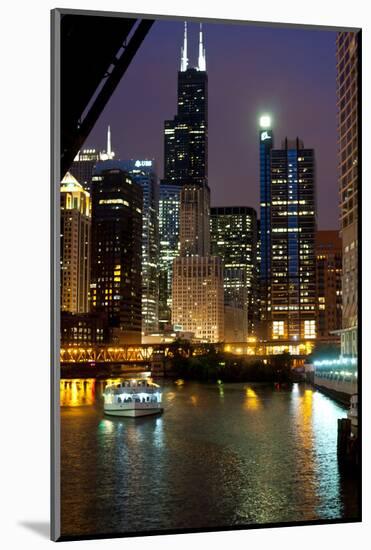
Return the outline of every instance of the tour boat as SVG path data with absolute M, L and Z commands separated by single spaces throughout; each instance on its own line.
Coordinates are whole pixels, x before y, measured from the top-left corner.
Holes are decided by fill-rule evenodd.
M 351 431 L 353 435 L 357 435 L 358 427 L 358 394 L 354 394 L 351 396 L 350 403 L 350 407 L 347 414 L 348 417 L 351 421 Z
M 106 415 L 136 417 L 163 413 L 162 402 L 162 395 L 161 388 L 153 382 L 151 378 L 133 378 L 129 379 L 122 379 L 117 383 L 106 386 L 104 393 L 104 411 Z

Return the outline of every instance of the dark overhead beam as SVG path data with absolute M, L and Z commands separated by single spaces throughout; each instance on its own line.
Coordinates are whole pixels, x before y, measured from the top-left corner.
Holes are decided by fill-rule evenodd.
M 113 93 L 137 52 L 139 48 L 154 22 L 154 20 L 140 20 L 128 42 L 126 33 L 123 34 L 122 46 L 124 49 L 122 54 L 117 60 L 116 56 L 120 50 L 115 51 L 107 60 L 106 69 L 100 76 L 100 81 L 99 86 L 91 90 L 90 98 L 97 94 L 83 120 L 78 121 L 66 107 L 63 110 L 61 124 L 62 128 L 61 145 L 61 180 L 69 169 L 75 157 L 90 133 Z M 80 114 L 80 119 L 88 106 L 91 100 L 89 100 L 84 109 Z M 79 82 L 74 82 L 73 85 L 78 91 Z M 109 36 L 99 38 L 109 41 Z M 112 66 L 112 70 L 107 74 L 107 70 Z M 80 52 L 76 51 L 74 55 L 78 56 Z M 66 78 L 67 74 L 62 74 L 62 78 Z M 98 93 L 96 92 L 101 84 L 102 86 Z M 92 37 L 94 40 L 98 37 Z

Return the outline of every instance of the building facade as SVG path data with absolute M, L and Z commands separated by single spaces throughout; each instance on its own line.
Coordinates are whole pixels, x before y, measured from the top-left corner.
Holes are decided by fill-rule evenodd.
M 133 181 L 122 163 L 118 161 L 110 161 L 97 164 L 92 179 L 92 256 L 91 283 L 91 299 L 94 312 L 107 312 L 110 326 L 115 329 L 121 343 L 140 343 L 142 326 L 142 282 L 141 273 L 142 251 L 142 216 L 143 194 L 141 186 Z
M 174 184 L 167 184 L 161 182 L 160 187 L 159 210 L 159 238 L 160 242 L 159 251 L 159 328 L 163 330 L 171 328 L 172 286 L 172 269 L 174 259 L 179 255 L 180 247 L 180 202 L 181 186 Z
M 107 151 L 99 151 L 94 148 L 86 148 L 79 151 L 74 160 L 70 169 L 71 174 L 81 183 L 85 190 L 91 193 L 91 185 L 94 168 L 98 162 L 113 159 L 115 154 L 112 150 L 111 145 L 111 133 L 110 126 L 108 126 L 107 135 Z
M 270 262 L 271 258 L 271 152 L 273 145 L 273 133 L 271 127 L 271 121 L 269 116 L 262 116 L 260 119 L 259 144 L 260 166 L 260 263 L 259 267 L 260 277 L 259 285 L 260 289 L 260 336 L 264 339 L 269 339 L 271 335 L 269 331 L 269 324 L 271 313 L 270 295 L 271 293 L 271 266 Z
M 108 316 L 104 313 L 91 312 L 87 313 L 79 313 L 61 312 L 61 346 L 81 346 L 105 344 L 111 342 L 111 335 L 108 323 Z
M 74 160 L 71 166 L 70 171 L 78 181 L 80 181 L 85 189 L 89 192 L 91 192 L 91 181 L 95 165 L 100 161 L 100 153 L 97 149 L 90 148 L 79 151 Z
M 285 138 L 281 149 L 273 149 L 273 142 L 263 154 L 261 148 L 261 184 L 264 188 L 261 192 L 261 301 L 262 321 L 265 339 L 299 342 L 316 339 L 316 267 L 315 250 L 316 216 L 315 159 L 313 149 L 305 149 L 303 144 L 299 139 L 289 140 Z M 271 141 L 272 137 L 267 120 L 264 128 L 260 133 L 260 142 Z
M 257 242 L 257 218 L 256 211 L 252 208 L 240 206 L 242 207 L 217 207 L 211 208 L 210 224 L 211 232 L 211 254 L 223 258 L 224 268 L 224 297 L 225 307 L 229 307 L 228 313 L 226 317 L 225 328 L 226 335 L 228 326 L 227 317 L 230 321 L 237 318 L 236 309 L 240 309 L 244 313 L 240 316 L 239 327 L 240 342 L 245 341 L 248 335 L 256 335 L 259 317 L 258 293 Z M 226 340 L 235 341 L 230 339 L 226 336 Z
M 143 193 L 143 213 L 142 240 L 142 331 L 143 335 L 150 334 L 157 331 L 159 326 L 159 229 L 158 225 L 159 207 L 159 193 L 157 177 L 155 169 L 154 161 L 146 159 L 142 160 L 136 160 L 122 161 L 122 164 L 132 179 L 141 186 Z
M 303 143 L 298 139 L 290 141 L 286 138 L 281 150 L 272 149 L 271 168 L 271 319 L 271 337 L 304 340 L 316 338 L 316 271 L 315 248 L 316 222 L 315 162 L 313 149 L 305 149 Z
M 189 256 L 187 257 L 179 257 L 174 260 L 172 298 L 173 305 L 172 312 L 172 320 L 174 329 L 193 333 L 196 339 L 207 342 L 219 342 L 224 340 L 224 301 L 223 278 L 223 267 L 220 257 L 204 256 Z
M 317 301 L 317 338 L 328 340 L 332 338 L 336 340 L 337 338 L 333 332 L 342 329 L 342 243 L 337 230 L 322 230 L 317 232 L 316 239 Z
M 61 256 L 60 260 L 61 268 L 61 312 L 84 313 L 89 311 L 90 263 L 91 227 L 91 214 L 90 195 L 68 171 L 61 183 L 60 193 L 61 213 Z
M 358 159 L 359 132 L 358 127 L 358 101 L 360 72 L 358 55 L 359 53 L 360 33 L 340 32 L 337 36 L 336 44 L 337 58 L 337 88 L 338 110 L 338 149 L 340 208 L 340 222 L 343 251 L 343 265 L 342 296 L 343 302 L 341 343 L 342 355 L 351 356 L 357 356 L 358 298 L 358 181 L 359 174 Z
M 206 184 L 199 185 L 193 184 L 191 185 L 183 185 L 181 190 L 180 201 L 180 256 L 192 256 L 194 255 L 205 256 L 210 255 L 210 190 Z

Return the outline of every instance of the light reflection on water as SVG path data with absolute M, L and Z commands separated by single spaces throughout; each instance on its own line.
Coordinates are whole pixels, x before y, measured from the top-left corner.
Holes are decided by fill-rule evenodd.
M 336 442 L 337 419 L 346 415 L 345 410 L 320 393 L 302 385 L 281 387 L 253 384 L 232 384 L 164 383 L 164 412 L 162 416 L 135 418 L 117 418 L 104 416 L 102 396 L 106 381 L 85 380 L 67 381 L 61 382 L 62 454 L 62 533 L 72 535 L 126 532 L 165 529 L 207 528 L 258 523 L 340 518 L 349 513 L 349 496 L 344 495 L 337 465 Z

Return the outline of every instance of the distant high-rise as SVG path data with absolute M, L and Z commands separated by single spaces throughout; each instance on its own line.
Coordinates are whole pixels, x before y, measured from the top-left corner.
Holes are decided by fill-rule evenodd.
M 172 318 L 174 329 L 193 333 L 196 338 L 208 342 L 221 342 L 224 338 L 224 302 L 223 279 L 223 265 L 220 257 L 210 256 L 187 256 L 174 259 L 172 295 Z
M 340 222 L 343 252 L 343 274 L 342 295 L 343 303 L 342 320 L 341 349 L 343 355 L 357 356 L 358 298 L 358 171 L 358 146 L 360 137 L 358 127 L 359 63 L 358 57 L 361 37 L 360 33 L 340 32 L 337 36 L 336 44 L 337 52 L 337 86 L 338 108 L 338 144 L 340 211 Z
M 162 182 L 160 186 L 159 213 L 160 254 L 159 261 L 159 325 L 160 329 L 170 328 L 171 320 L 172 288 L 172 273 L 173 261 L 179 254 L 180 243 L 179 239 L 180 209 L 180 200 L 181 186 L 172 184 L 168 185 Z
M 91 180 L 95 165 L 101 161 L 114 159 L 113 158 L 115 154 L 112 150 L 111 143 L 111 133 L 110 126 L 108 126 L 107 135 L 107 151 L 98 151 L 97 149 L 91 148 L 84 149 L 79 151 L 74 160 L 70 169 L 70 171 L 73 175 L 83 186 L 87 191 L 91 192 Z
M 256 335 L 259 312 L 258 308 L 257 231 L 257 217 L 256 212 L 253 208 L 245 207 L 216 207 L 211 209 L 211 254 L 223 258 L 224 265 L 224 297 L 225 307 L 242 309 L 244 313 L 240 317 L 240 334 L 246 335 L 240 341 L 245 340 L 247 334 Z M 229 317 L 236 318 L 236 311 L 228 310 Z
M 159 240 L 158 223 L 159 201 L 159 194 L 157 178 L 155 171 L 154 160 L 136 160 L 122 161 L 121 164 L 126 169 L 132 180 L 141 186 L 143 193 L 143 216 L 142 239 L 142 330 L 143 334 L 149 334 L 158 330 L 159 312 L 159 272 L 158 268 L 159 260 Z
M 142 216 L 143 194 L 141 186 L 133 181 L 129 175 L 124 164 L 117 161 L 99 163 L 95 168 L 92 180 L 92 249 L 91 294 L 93 310 L 107 312 L 110 326 L 118 330 L 118 340 L 124 343 L 140 343 L 142 324 L 142 283 L 141 274 L 142 252 Z
M 185 26 L 180 72 L 178 74 L 178 113 L 174 120 L 165 122 L 165 180 L 167 184 L 181 186 L 180 201 L 180 256 L 175 258 L 173 264 L 172 293 L 172 324 L 181 330 L 194 333 L 195 337 L 204 341 L 213 342 L 224 340 L 224 330 L 223 266 L 219 257 L 210 256 L 210 192 L 207 181 L 207 79 L 205 51 L 203 45 L 202 29 L 200 25 L 198 67 L 188 68 L 187 47 L 187 30 Z
M 259 145 L 260 153 L 260 286 L 260 335 L 264 338 L 271 338 L 268 331 L 271 308 L 270 303 L 271 282 L 270 278 L 271 272 L 271 266 L 270 262 L 271 256 L 271 209 L 271 150 L 273 146 L 273 133 L 271 127 L 271 119 L 268 115 L 264 115 L 260 119 Z
M 322 339 L 327 339 L 336 338 L 333 331 L 340 331 L 342 323 L 342 243 L 337 230 L 322 230 L 317 232 L 316 237 L 316 266 L 317 274 L 316 278 L 317 284 L 317 338 Z
M 314 339 L 316 335 L 316 274 L 315 251 L 316 216 L 315 169 L 314 149 L 304 149 L 303 143 L 298 139 L 290 141 L 286 137 L 281 150 L 273 149 L 271 163 L 271 316 L 271 338 L 306 339 Z
M 90 258 L 91 219 L 90 202 L 90 195 L 68 171 L 61 183 L 60 193 L 61 211 L 61 310 L 73 313 L 84 313 L 89 311 Z
M 316 338 L 316 275 L 315 252 L 316 215 L 315 167 L 314 149 L 305 149 L 300 139 L 292 140 L 285 139 L 281 149 L 273 149 L 269 118 L 264 116 L 260 133 L 261 153 L 261 291 L 261 313 L 265 338 L 293 341 L 311 340 Z

